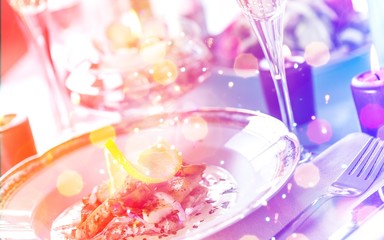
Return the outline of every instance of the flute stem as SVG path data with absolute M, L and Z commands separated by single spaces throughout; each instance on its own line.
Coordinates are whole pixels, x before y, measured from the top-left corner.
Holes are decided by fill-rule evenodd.
M 74 124 L 71 116 L 73 113 L 73 108 L 68 95 L 65 90 L 64 84 L 58 74 L 53 61 L 50 49 L 50 38 L 48 26 L 48 13 L 46 1 L 41 1 L 34 5 L 30 2 L 26 1 L 17 6 L 18 2 L 14 3 L 11 0 L 11 5 L 18 15 L 22 26 L 27 36 L 36 47 L 38 53 L 41 59 L 44 69 L 51 97 L 50 101 L 52 106 L 53 114 L 57 128 L 61 135 L 62 131 L 74 130 Z
M 291 132 L 295 132 L 296 129 L 288 89 L 285 71 L 284 59 L 282 51 L 283 41 L 283 14 L 282 12 L 274 17 L 265 20 L 252 18 L 251 16 L 247 16 L 250 23 L 259 41 L 270 67 L 270 70 L 276 91 L 282 120 Z

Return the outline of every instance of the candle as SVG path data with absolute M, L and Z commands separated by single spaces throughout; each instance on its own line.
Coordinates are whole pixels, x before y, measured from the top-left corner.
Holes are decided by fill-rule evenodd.
M 164 60 L 169 47 L 169 35 L 166 24 L 158 19 L 153 18 L 149 18 L 140 19 L 135 10 L 128 10 L 130 11 L 123 12 L 115 19 L 107 25 L 102 35 L 94 38 L 92 42 L 99 55 L 99 68 L 104 69 L 127 71 L 136 71 L 141 70 L 153 64 Z
M 378 59 L 373 48 L 371 50 L 371 70 L 358 75 L 353 78 L 351 84 L 351 89 L 356 109 L 359 119 L 361 131 L 366 133 L 374 137 L 378 137 L 384 140 L 384 69 L 378 67 Z
M 285 69 L 287 78 L 287 82 L 291 104 L 294 117 L 295 123 L 302 124 L 310 121 L 315 114 L 314 97 L 313 89 L 312 72 L 311 68 L 305 61 L 304 57 L 296 55 L 298 56 L 285 57 Z M 272 79 L 268 62 L 264 59 L 259 62 L 259 70 L 261 83 L 265 97 L 269 114 L 277 118 L 281 119 L 281 116 L 274 84 Z
M 8 114 L 0 116 L 0 131 L 1 153 L 1 173 L 3 174 L 13 166 L 22 160 L 28 157 L 36 154 L 36 150 L 33 137 L 29 123 L 28 118 L 22 115 L 12 114 Z

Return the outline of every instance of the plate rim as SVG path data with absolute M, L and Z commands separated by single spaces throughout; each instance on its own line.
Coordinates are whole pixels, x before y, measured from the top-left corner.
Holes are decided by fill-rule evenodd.
M 20 162 L 0 177 L 0 192 L 3 200 L 0 203 L 0 211 L 5 208 L 11 197 L 33 176 L 50 164 L 54 163 L 57 158 L 82 147 L 91 144 L 91 140 L 87 137 L 91 132 L 86 132 L 65 141 L 53 147 L 41 154 L 38 154 L 31 156 Z M 237 212 L 239 217 L 230 219 L 218 224 L 213 228 L 198 236 L 200 237 L 207 237 L 214 234 L 239 221 L 244 217 L 249 215 L 262 205 L 260 204 L 270 199 L 282 188 L 291 177 L 298 163 L 298 156 L 296 156 L 288 174 L 284 174 L 284 178 L 279 178 L 279 184 L 275 185 L 267 190 L 265 194 L 258 200 L 252 204 L 253 207 L 248 206 Z M 257 111 L 246 109 L 227 107 L 206 107 L 193 110 L 183 111 L 177 112 L 156 114 L 148 117 L 158 119 L 162 116 L 199 113 L 204 112 L 220 112 L 245 114 L 249 116 L 259 116 L 268 118 L 275 121 L 275 122 L 285 126 L 280 120 L 264 113 Z M 121 130 L 124 126 L 133 125 L 139 122 L 143 122 L 142 118 L 125 121 L 110 125 L 118 130 L 116 130 L 116 136 L 129 132 L 128 130 Z M 288 137 L 296 145 L 297 149 L 295 149 L 298 155 L 300 154 L 298 150 L 299 144 L 297 137 L 286 128 L 287 134 L 283 137 Z M 192 236 L 188 236 L 187 239 L 196 239 Z

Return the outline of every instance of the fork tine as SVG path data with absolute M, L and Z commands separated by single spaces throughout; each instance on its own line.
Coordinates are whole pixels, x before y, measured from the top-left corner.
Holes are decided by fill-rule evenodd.
M 380 146 L 378 146 L 380 142 L 381 141 L 377 138 L 376 138 L 371 145 L 370 148 L 358 167 L 353 174 L 354 175 L 358 174 L 357 175 L 357 177 L 359 177 L 363 174 L 364 174 L 363 179 L 365 179 L 368 173 L 369 174 L 371 171 L 371 169 L 375 163 L 381 151 L 380 150 Z
M 278 239 L 285 239 L 289 236 L 287 234 L 294 232 L 312 213 L 328 200 L 335 196 L 352 197 L 360 196 L 362 194 L 367 191 L 372 184 L 379 175 L 384 165 L 384 142 L 377 138 L 372 137 L 365 145 L 355 157 L 349 165 L 349 167 L 345 170 L 339 176 L 329 187 L 327 193 L 325 193 L 316 198 L 308 207 L 303 210 L 292 220 L 278 233 L 274 236 Z
M 371 159 L 373 158 L 371 157 L 373 156 L 375 160 L 374 152 L 377 151 L 378 139 L 373 139 L 373 140 L 369 146 L 368 147 L 366 151 L 361 158 L 356 167 L 352 170 L 351 175 L 355 175 L 359 177 L 366 169 L 368 161 L 375 161 Z
M 365 163 L 362 165 L 362 162 L 367 161 L 371 152 L 375 149 L 375 145 L 373 148 L 372 145 L 373 145 L 377 142 L 375 138 L 370 138 L 370 139 L 365 145 L 361 151 L 354 157 L 354 160 L 353 160 L 345 171 L 349 175 L 351 175 L 357 171 L 356 168 L 359 168 L 359 166 L 363 166 L 365 165 Z M 368 153 L 368 157 L 364 156 L 366 157 L 363 158 L 364 155 L 367 155 Z
M 367 169 L 369 169 L 369 171 L 365 171 L 363 176 L 365 180 L 367 180 L 372 177 L 372 178 L 376 178 L 376 177 L 380 172 L 384 163 L 384 150 L 383 152 L 384 146 L 382 140 L 380 143 L 380 147 L 378 148 L 377 149 L 376 153 L 375 158 L 370 164 Z

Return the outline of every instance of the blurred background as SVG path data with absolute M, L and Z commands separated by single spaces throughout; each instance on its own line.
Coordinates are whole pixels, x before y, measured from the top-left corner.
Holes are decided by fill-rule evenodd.
M 16 19 L 16 15 L 6 1 L 1 1 L 1 75 L 5 74 L 11 67 L 27 50 L 28 44 L 24 35 Z
M 375 16 L 375 12 L 368 14 L 368 4 L 376 1 L 358 0 L 289 0 L 287 4 L 284 43 L 293 51 L 304 51 L 307 46 L 314 42 L 322 43 L 335 57 L 348 53 L 372 42 L 372 36 L 369 24 L 369 18 L 379 26 L 380 20 Z M 167 0 L 163 1 L 154 0 L 150 1 L 152 11 L 159 15 L 174 13 L 192 19 L 198 23 L 205 38 L 214 37 L 212 49 L 213 53 L 220 53 L 220 57 L 216 56 L 216 64 L 232 68 L 237 55 L 242 52 L 250 52 L 258 57 L 259 52 L 255 37 L 250 31 L 249 26 L 240 13 L 236 1 L 232 0 L 221 1 L 217 0 L 189 0 L 181 1 Z M 2 76 L 19 57 L 23 55 L 29 46 L 15 18 L 15 14 L 6 2 L 2 0 L 1 5 L 1 34 L 1 40 Z M 50 0 L 53 6 L 61 1 Z M 371 9 L 378 9 L 373 5 Z M 62 7 L 67 5 L 61 2 Z M 78 2 L 70 0 L 65 2 Z
M 384 1 L 372 0 L 288 0 L 285 13 L 284 43 L 292 52 L 305 57 L 307 62 L 319 77 L 317 84 L 338 84 L 343 87 L 345 94 L 334 94 L 332 99 L 350 98 L 349 83 L 352 76 L 356 75 L 346 63 L 342 69 L 337 64 L 367 53 L 373 42 L 384 42 L 383 16 L 379 10 L 384 9 Z M 207 83 L 205 91 L 215 91 L 204 94 L 197 92 L 200 96 L 185 104 L 190 107 L 204 104 L 223 105 L 228 104 L 216 94 L 222 90 L 234 93 L 233 82 L 246 85 L 244 79 L 256 76 L 259 62 L 263 57 L 260 47 L 246 19 L 242 15 L 235 0 L 109 0 L 112 2 L 129 3 L 141 14 L 149 9 L 154 16 L 171 18 L 180 16 L 197 24 L 197 30 L 199 39 L 212 55 L 212 66 L 211 71 L 215 76 L 217 82 Z M 1 69 L 0 108 L 1 112 L 22 112 L 30 118 L 36 142 L 43 143 L 38 146 L 39 151 L 49 148 L 53 143 L 49 140 L 58 135 L 46 129 L 56 129 L 55 122 L 60 121 L 55 113 L 51 116 L 47 115 L 47 110 L 54 109 L 56 93 L 51 91 L 52 87 L 48 86 L 42 63 L 37 53 L 36 45 L 28 41 L 14 11 L 5 0 L 1 2 Z M 80 24 L 77 6 L 86 3 L 94 4 L 96 0 L 48 0 L 51 20 L 48 24 L 52 26 L 53 37 L 62 36 Z M 256 91 L 249 95 L 239 92 L 231 98 L 232 102 L 241 102 L 232 105 L 251 109 L 264 110 L 261 101 L 256 102 L 255 96 L 262 93 L 258 81 L 254 81 Z M 60 41 L 53 41 L 52 56 L 59 67 L 62 60 L 59 49 Z M 343 79 L 331 79 L 333 75 L 324 77 L 321 73 L 326 73 L 337 67 Z M 376 45 L 383 66 L 383 44 Z M 368 70 L 365 56 L 358 64 L 361 69 Z M 107 122 L 116 119 L 114 115 L 110 118 L 106 118 Z M 89 121 L 83 119 L 86 124 L 82 125 L 88 127 Z M 203 95 L 210 99 L 202 99 Z M 96 16 L 90 16 L 91 21 Z M 329 92 L 323 92 L 328 97 Z M 361 71 L 357 68 L 352 69 L 356 71 Z M 321 94 L 321 98 L 328 99 Z

